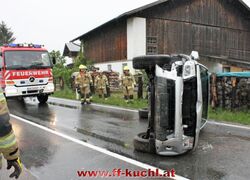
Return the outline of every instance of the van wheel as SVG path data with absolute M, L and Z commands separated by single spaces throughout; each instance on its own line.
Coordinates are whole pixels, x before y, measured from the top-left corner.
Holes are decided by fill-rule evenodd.
M 170 63 L 172 58 L 170 56 L 166 55 L 150 55 L 146 56 L 141 56 L 133 58 L 133 68 L 138 69 L 148 69 L 155 66 L 156 64 L 160 66 L 162 66 L 166 64 L 168 64 Z
M 139 109 L 138 113 L 139 111 L 139 118 L 142 119 L 147 119 L 148 117 L 148 108 L 142 108 L 144 109 Z
M 146 134 L 145 132 L 141 132 L 143 133 L 139 133 L 136 137 L 135 135 L 134 142 L 134 146 L 135 150 L 142 152 L 151 153 L 155 153 L 155 139 L 153 133 L 151 134 L 149 139 L 146 139 Z
M 40 104 L 45 104 L 46 103 L 48 99 L 48 95 L 38 95 L 37 98 Z

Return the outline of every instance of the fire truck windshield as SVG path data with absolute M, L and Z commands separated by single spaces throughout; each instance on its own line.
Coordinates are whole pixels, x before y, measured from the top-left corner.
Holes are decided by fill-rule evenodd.
M 44 68 L 48 68 L 52 66 L 52 64 L 49 57 L 48 52 L 44 51 L 6 51 L 4 54 L 4 59 L 6 67 L 6 69 L 29 69 Z

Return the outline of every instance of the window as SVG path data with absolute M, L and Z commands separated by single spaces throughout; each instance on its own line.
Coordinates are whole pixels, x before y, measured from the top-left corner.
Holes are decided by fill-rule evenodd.
M 5 58 L 6 68 L 9 69 L 16 69 L 39 68 L 47 68 L 52 66 L 52 64 L 50 60 L 49 55 L 47 51 L 6 51 L 5 54 Z
M 209 79 L 208 70 L 205 68 L 201 66 L 200 67 L 200 72 L 202 87 L 202 92 L 203 108 L 202 117 L 203 119 L 207 119 L 208 101 L 209 86 L 208 82 L 209 84 Z
M 157 42 L 157 37 L 147 37 L 147 44 L 156 44 Z
M 229 67 L 223 67 L 223 72 L 230 72 L 231 70 L 231 68 Z
M 112 65 L 110 63 L 108 66 L 107 64 L 108 71 L 112 71 Z
M 147 37 L 147 47 L 146 51 L 147 49 L 147 54 L 149 55 L 153 55 L 158 53 L 157 46 L 157 37 L 155 36 L 151 36 Z
M 148 55 L 152 55 L 157 54 L 157 47 L 155 46 L 147 46 L 147 53 Z

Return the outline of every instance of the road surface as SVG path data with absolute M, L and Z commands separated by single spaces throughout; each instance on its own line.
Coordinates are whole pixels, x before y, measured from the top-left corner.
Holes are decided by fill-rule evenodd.
M 28 124 L 13 117 L 17 116 L 73 138 L 89 144 L 93 144 L 97 146 L 115 153 L 164 170 L 169 170 L 174 169 L 178 175 L 189 179 L 248 179 L 250 176 L 250 156 L 249 152 L 250 146 L 250 128 L 245 128 L 233 127 L 209 123 L 201 133 L 198 147 L 195 152 L 190 152 L 184 155 L 175 157 L 165 157 L 137 152 L 133 148 L 133 137 L 138 133 L 146 130 L 147 124 L 146 120 L 139 120 L 136 112 L 91 105 L 82 107 L 74 101 L 67 101 L 65 102 L 55 98 L 50 98 L 50 104 L 41 106 L 34 100 L 26 98 L 24 102 L 15 100 L 8 100 L 8 106 L 12 115 L 12 120 L 20 145 L 23 162 L 25 166 L 31 174 L 40 179 L 77 179 L 77 170 L 84 168 L 91 170 L 100 169 L 106 170 L 120 167 L 124 168 L 139 169 L 143 168 L 102 153 L 81 145 Z M 55 105 L 57 104 L 64 105 L 65 107 Z

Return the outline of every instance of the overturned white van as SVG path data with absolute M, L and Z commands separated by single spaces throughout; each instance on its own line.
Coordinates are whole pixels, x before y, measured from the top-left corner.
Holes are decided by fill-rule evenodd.
M 208 69 L 197 61 L 199 58 L 198 52 L 192 52 L 191 56 L 182 54 L 172 55 L 150 55 L 137 57 L 133 59 L 133 67 L 136 69 L 144 69 L 148 75 L 149 81 L 149 112 L 148 119 L 149 123 L 147 131 L 139 134 L 134 138 L 134 146 L 136 150 L 144 152 L 156 153 L 160 155 L 172 156 L 182 154 L 194 149 L 197 145 L 200 131 L 205 125 L 207 118 L 208 105 L 209 87 L 209 78 Z

